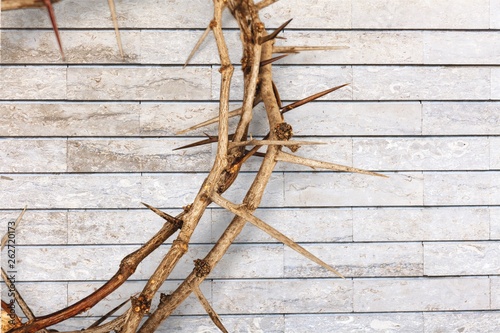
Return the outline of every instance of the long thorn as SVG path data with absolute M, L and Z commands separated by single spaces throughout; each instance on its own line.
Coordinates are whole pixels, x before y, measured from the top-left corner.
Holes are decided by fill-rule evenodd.
M 224 326 L 221 321 L 219 316 L 212 307 L 208 301 L 203 294 L 198 285 L 193 284 L 193 291 L 197 297 L 203 307 L 213 322 L 221 332 L 226 333 L 228 333 L 228 331 Z
M 219 118 L 220 117 L 215 117 L 195 125 L 191 127 L 180 131 L 175 134 L 177 135 L 184 134 L 190 131 L 218 122 Z M 241 115 L 242 109 L 243 108 L 239 108 L 237 109 L 229 112 L 228 117 L 229 115 L 229 118 L 236 116 Z
M 164 219 L 168 222 L 174 225 L 180 229 L 182 227 L 183 221 L 160 210 L 154 207 L 142 202 L 142 204 Z
M 46 7 L 48 11 L 52 26 L 56 36 L 60 51 L 62 58 L 63 61 L 65 61 L 65 57 L 59 32 L 57 24 L 55 15 L 52 4 L 50 0 L 43 0 Z
M 259 38 L 259 44 L 262 44 L 268 41 L 273 39 L 292 21 L 292 19 L 290 19 L 277 28 L 277 29 L 270 34 L 266 36 L 262 37 Z
M 382 174 L 369 171 L 352 167 L 337 164 L 315 160 L 294 155 L 280 151 L 275 159 L 278 161 L 288 162 L 291 163 L 298 164 L 310 167 L 314 169 L 318 168 L 336 171 L 357 173 L 362 174 L 381 177 L 388 178 L 388 176 Z
M 268 234 L 307 258 L 316 263 L 340 277 L 345 278 L 343 275 L 326 263 L 311 253 L 288 237 L 247 211 L 239 206 L 225 199 L 217 193 L 213 193 L 211 197 L 214 203 L 222 207 L 243 218 Z
M 298 107 L 308 103 L 325 95 L 341 88 L 345 86 L 349 85 L 349 83 L 332 88 L 328 89 L 310 96 L 303 99 L 290 104 L 282 108 L 281 111 L 282 114 L 287 112 Z
M 273 49 L 273 53 L 298 53 L 302 51 L 315 51 L 334 50 L 347 49 L 350 47 L 348 46 L 274 46 Z
M 261 61 L 260 64 L 261 67 L 272 63 L 281 59 L 289 55 L 285 54 L 280 56 L 279 56 L 269 59 Z
M 305 145 L 320 145 L 327 144 L 324 142 L 300 141 L 290 140 L 260 140 L 254 139 L 252 140 L 236 142 L 230 142 L 229 144 L 229 148 L 244 146 L 250 145 L 259 146 L 259 147 L 267 145 L 280 145 L 284 146 Z
M 173 149 L 173 151 L 178 150 L 190 148 L 194 147 L 208 144 L 218 142 L 218 136 L 208 136 L 207 134 L 208 138 L 209 139 L 206 139 L 189 144 L 184 146 L 178 147 Z M 235 134 L 230 134 L 229 136 L 229 140 L 231 140 L 234 135 Z
M 196 44 L 189 55 L 184 64 L 183 67 L 186 67 L 194 55 L 201 45 L 208 35 L 211 29 L 209 24 L 207 27 L 200 38 L 197 42 Z
M 108 0 L 108 3 L 110 10 L 114 26 L 116 38 L 120 53 L 122 59 L 124 59 L 124 55 L 121 38 L 119 29 L 118 24 L 117 16 L 116 13 L 114 0 Z

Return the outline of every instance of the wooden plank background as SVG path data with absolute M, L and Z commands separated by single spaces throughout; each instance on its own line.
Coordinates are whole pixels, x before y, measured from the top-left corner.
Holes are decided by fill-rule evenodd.
M 259 215 L 348 276 L 339 280 L 252 227 L 247 227 L 223 260 L 201 287 L 231 332 L 465 332 L 498 333 L 500 322 L 500 0 L 309 0 L 282 0 L 262 12 L 262 19 L 270 29 L 293 17 L 278 45 L 335 45 L 348 47 L 342 50 L 303 53 L 285 58 L 275 66 L 275 80 L 284 100 L 292 101 L 333 86 L 350 82 L 349 86 L 286 115 L 298 138 L 324 141 L 327 145 L 301 148 L 300 155 L 378 171 L 388 175 L 389 179 L 318 171 L 282 164 L 273 175 Z M 78 301 L 114 274 L 121 258 L 141 245 L 163 224 L 161 220 L 140 205 L 141 200 L 174 214 L 191 201 L 209 169 L 215 150 L 209 146 L 179 152 L 171 150 L 217 130 L 213 126 L 176 137 L 176 132 L 217 114 L 219 75 L 215 43 L 210 37 L 186 69 L 181 66 L 211 18 L 211 1 L 151 0 L 115 0 L 126 59 L 120 59 L 107 5 L 105 0 L 67 0 L 54 5 L 68 62 L 62 62 L 47 14 L 43 9 L 1 12 L 0 152 L 0 217 L 3 231 L 26 204 L 29 209 L 17 234 L 17 286 L 38 316 Z M 194 236 L 190 252 L 160 290 L 171 293 L 192 268 L 192 260 L 203 256 L 228 224 L 231 215 L 214 207 L 208 210 Z M 56 329 L 80 329 L 140 289 L 167 248 L 168 243 L 141 264 L 131 280 L 95 308 Z M 163 327 L 162 331 L 217 332 L 192 296 Z M 227 195 L 236 200 L 242 197 L 259 164 L 252 160 Z M 227 15 L 224 22 L 235 65 L 242 56 L 235 23 Z M 236 106 L 241 98 L 241 73 L 235 70 L 232 97 Z M 252 136 L 265 135 L 264 118 L 251 127 Z

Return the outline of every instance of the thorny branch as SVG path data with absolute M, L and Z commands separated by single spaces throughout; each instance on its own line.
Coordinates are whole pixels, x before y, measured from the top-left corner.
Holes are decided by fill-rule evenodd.
M 265 222 L 254 216 L 254 212 L 259 206 L 272 173 L 279 161 L 343 172 L 352 172 L 385 177 L 379 174 L 351 167 L 306 158 L 283 152 L 283 147 L 288 147 L 294 152 L 302 145 L 319 143 L 292 141 L 293 127 L 284 121 L 284 114 L 292 110 L 345 86 L 345 84 L 323 91 L 283 107 L 272 74 L 272 64 L 284 57 L 273 57 L 273 53 L 295 53 L 305 50 L 333 49 L 344 48 L 335 46 L 277 47 L 274 42 L 280 32 L 290 23 L 291 18 L 269 34 L 259 16 L 259 11 L 278 0 L 263 0 L 256 4 L 251 0 L 214 0 L 214 17 L 187 59 L 187 64 L 209 32 L 213 31 L 219 55 L 221 79 L 219 109 L 219 116 L 183 131 L 180 134 L 218 121 L 218 134 L 207 139 L 181 148 L 186 148 L 209 143 L 217 143 L 217 153 L 213 166 L 191 205 L 185 207 L 184 212 L 174 217 L 148 204 L 144 205 L 166 220 L 164 226 L 144 245 L 123 259 L 116 274 L 100 288 L 85 298 L 66 308 L 41 317 L 28 316 L 29 321 L 8 333 L 32 333 L 70 318 L 92 307 L 112 292 L 132 275 L 138 264 L 178 230 L 179 234 L 139 294 L 131 297 L 130 306 L 123 314 L 107 323 L 102 322 L 114 312 L 108 313 L 87 329 L 77 332 L 98 333 L 117 331 L 124 333 L 153 333 L 192 292 L 196 295 L 214 323 L 223 332 L 227 332 L 220 318 L 200 290 L 200 285 L 221 259 L 242 230 L 246 223 L 250 222 L 296 251 L 340 277 L 344 277 L 329 265 Z M 152 299 L 187 250 L 190 239 L 202 216 L 211 202 L 235 214 L 234 217 L 205 258 L 195 260 L 193 270 L 171 295 L 161 294 L 160 302 L 152 312 Z M 241 65 L 244 76 L 244 93 L 242 105 L 234 111 L 229 110 L 230 92 L 233 70 L 222 27 L 222 14 L 225 9 L 229 10 L 236 20 L 240 28 L 243 53 Z M 221 196 L 234 183 L 241 167 L 252 156 L 263 156 L 260 167 L 242 202 L 238 205 Z M 261 140 L 248 139 L 248 129 L 253 117 L 253 109 L 260 102 L 264 103 L 270 132 Z M 239 120 L 234 133 L 229 133 L 228 118 L 238 116 Z M 112 11 L 116 29 L 116 14 L 111 0 L 109 4 Z M 266 153 L 257 152 L 261 147 L 266 147 Z M 144 316 L 149 314 L 148 318 L 139 326 Z

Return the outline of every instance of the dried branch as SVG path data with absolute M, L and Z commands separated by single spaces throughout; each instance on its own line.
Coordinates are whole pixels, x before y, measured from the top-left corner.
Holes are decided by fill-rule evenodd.
M 19 9 L 28 8 L 35 8 L 44 7 L 46 6 L 44 2 L 46 0 L 1 0 L 1 9 L 2 11 Z M 52 3 L 56 3 L 62 0 L 51 0 Z
M 9 333 L 33 333 L 41 329 L 57 324 L 82 312 L 91 308 L 124 283 L 135 271 L 139 263 L 158 247 L 167 239 L 178 230 L 177 228 L 170 223 L 166 223 L 151 239 L 140 248 L 127 256 L 121 261 L 119 269 L 115 275 L 102 286 L 91 294 L 79 301 L 66 308 L 44 316 L 38 317 L 34 320 L 19 328 L 9 331 Z

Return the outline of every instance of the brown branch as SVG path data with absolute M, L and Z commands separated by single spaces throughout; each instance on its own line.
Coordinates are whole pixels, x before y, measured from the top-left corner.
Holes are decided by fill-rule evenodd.
M 56 324 L 63 321 L 91 308 L 100 301 L 124 283 L 135 271 L 139 263 L 158 247 L 167 239 L 179 229 L 169 223 L 166 223 L 150 240 L 139 249 L 128 255 L 121 261 L 120 266 L 117 272 L 113 277 L 102 286 L 91 294 L 79 301 L 66 308 L 44 316 L 38 317 L 33 321 L 19 328 L 9 331 L 9 333 L 33 333 L 39 330 Z
M 13 10 L 27 8 L 34 8 L 45 7 L 45 5 L 44 0 L 1 0 L 1 10 L 4 11 L 9 10 Z M 60 1 L 62 0 L 51 0 L 52 4 Z
M 209 198 L 209 194 L 219 188 L 221 177 L 227 165 L 228 127 L 229 99 L 231 78 L 234 70 L 231 64 L 227 47 L 222 31 L 222 14 L 227 2 L 220 0 L 214 1 L 214 18 L 210 24 L 210 27 L 214 34 L 221 61 L 221 67 L 220 71 L 222 76 L 219 109 L 219 130 L 217 154 L 213 167 L 199 192 L 189 210 L 183 218 L 183 226 L 177 238 L 173 243 L 170 249 L 146 284 L 140 295 L 132 300 L 132 311 L 123 328 L 121 333 L 131 333 L 135 332 L 143 316 L 149 311 L 152 298 L 184 254 L 187 252 L 189 240 L 206 208 L 210 202 Z

